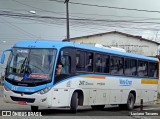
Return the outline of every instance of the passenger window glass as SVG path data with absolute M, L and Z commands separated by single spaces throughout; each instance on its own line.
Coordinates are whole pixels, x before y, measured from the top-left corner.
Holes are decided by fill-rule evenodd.
M 62 59 L 62 66 L 63 64 L 61 74 L 70 74 L 71 64 L 71 57 L 69 56 L 64 56 Z
M 92 72 L 93 70 L 93 53 L 91 53 L 87 52 L 86 55 L 86 63 L 85 67 L 86 71 Z
M 136 71 L 136 69 L 137 65 L 136 60 L 132 59 L 130 59 L 126 58 L 125 61 L 125 75 L 131 76 L 135 76 L 136 74 L 137 69 Z
M 150 62 L 149 65 L 149 77 L 157 78 L 158 76 L 158 69 L 157 71 L 158 67 L 158 65 L 159 64 L 155 63 Z
M 56 68 L 56 75 L 66 74 L 70 74 L 71 70 L 70 72 L 71 68 L 71 57 L 66 55 L 62 57 L 64 58 L 60 59 L 59 57 L 58 62 Z
M 125 75 L 130 75 L 128 76 L 132 75 L 131 68 L 131 60 L 126 58 L 125 61 Z
M 136 76 L 137 74 L 137 60 L 131 59 L 130 64 L 131 70 L 131 74 L 132 76 Z
M 112 56 L 111 59 L 111 67 L 110 65 L 111 70 L 111 74 L 119 75 L 123 75 L 124 73 L 123 74 L 124 67 L 123 69 L 124 62 L 122 57 L 120 57 Z
M 110 65 L 110 61 L 109 56 L 104 56 L 104 59 L 102 61 L 102 73 L 109 73 Z
M 96 55 L 96 61 L 95 68 L 95 72 L 102 72 L 102 59 L 101 55 Z
M 148 76 L 148 62 L 144 61 L 138 61 L 138 69 L 137 70 L 139 78 L 140 77 L 144 77 Z
M 77 51 L 76 56 L 76 69 L 79 71 L 85 71 L 85 53 L 82 51 Z

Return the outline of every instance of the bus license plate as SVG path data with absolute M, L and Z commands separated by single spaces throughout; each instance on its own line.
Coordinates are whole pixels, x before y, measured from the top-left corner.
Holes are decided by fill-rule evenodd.
M 23 105 L 27 105 L 27 102 L 23 101 L 18 101 L 18 104 Z

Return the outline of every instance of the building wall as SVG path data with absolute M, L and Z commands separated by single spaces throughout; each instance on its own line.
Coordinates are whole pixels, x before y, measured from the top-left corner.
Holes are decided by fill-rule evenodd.
M 141 40 L 137 38 L 125 36 L 126 35 L 116 34 L 104 34 L 106 35 L 102 35 L 85 38 L 79 38 L 72 40 L 77 43 L 82 43 L 86 44 L 95 45 L 96 43 L 101 44 L 107 46 L 123 48 L 124 49 L 128 52 L 132 52 L 132 53 L 144 55 L 149 56 L 156 56 L 157 54 L 158 49 L 158 45 L 154 43 L 149 42 L 144 40 Z

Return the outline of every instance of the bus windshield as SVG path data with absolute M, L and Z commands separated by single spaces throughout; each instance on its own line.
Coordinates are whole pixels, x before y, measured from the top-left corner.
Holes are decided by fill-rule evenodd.
M 6 75 L 7 73 L 6 78 L 7 78 L 13 81 L 21 81 L 25 82 L 31 81 L 33 82 L 38 81 L 46 81 L 51 80 L 51 77 L 53 69 L 54 61 L 55 61 L 56 51 L 55 49 L 31 49 L 17 48 L 13 48 L 13 49 L 9 57 L 9 59 L 7 64 Z

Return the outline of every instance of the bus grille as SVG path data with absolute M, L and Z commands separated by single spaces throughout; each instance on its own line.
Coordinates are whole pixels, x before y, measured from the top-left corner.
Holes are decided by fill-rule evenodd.
M 13 101 L 24 101 L 30 103 L 32 103 L 36 100 L 33 98 L 22 98 L 18 97 L 10 96 Z

